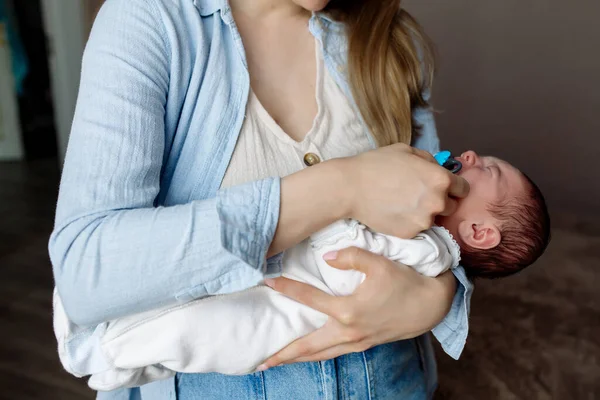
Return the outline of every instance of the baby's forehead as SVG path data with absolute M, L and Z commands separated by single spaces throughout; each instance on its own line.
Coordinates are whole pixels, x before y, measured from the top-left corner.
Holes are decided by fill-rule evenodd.
M 486 156 L 487 161 L 498 166 L 502 174 L 502 183 L 505 188 L 507 193 L 510 192 L 512 196 L 521 192 L 525 189 L 528 184 L 528 182 L 524 174 L 517 168 L 508 162 L 499 158 L 491 156 Z
M 507 161 L 497 157 L 493 156 L 483 156 L 484 162 L 486 164 L 498 165 L 499 167 L 519 173 L 521 172 L 515 167 Z
M 487 156 L 483 156 L 484 159 L 488 161 L 490 161 L 512 167 L 512 166 L 509 162 L 497 157 L 493 156 L 485 155 Z

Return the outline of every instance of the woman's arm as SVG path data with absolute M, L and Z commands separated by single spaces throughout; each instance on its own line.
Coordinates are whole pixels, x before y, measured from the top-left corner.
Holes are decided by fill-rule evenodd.
M 225 190 L 212 199 L 171 207 L 154 207 L 159 190 L 165 140 L 165 108 L 170 76 L 170 54 L 162 20 L 152 0 L 108 1 L 99 13 L 84 56 L 80 91 L 62 178 L 55 225 L 49 246 L 57 287 L 69 317 L 79 325 L 92 325 L 121 316 L 209 294 L 239 290 L 261 281 L 265 254 L 274 234 L 279 212 L 279 179 L 271 179 Z
M 436 215 L 449 215 L 456 209 L 456 198 L 466 197 L 469 190 L 468 183 L 463 179 L 450 173 L 436 164 L 430 153 L 401 144 L 397 144 L 364 153 L 354 157 L 329 161 L 307 169 L 282 179 L 281 210 L 278 227 L 269 251 L 273 255 L 296 244 L 333 221 L 343 218 L 355 218 L 376 231 L 402 238 L 411 238 L 431 226 Z
M 339 180 L 335 164 L 318 168 L 320 179 L 314 180 L 315 170 L 283 180 L 283 189 L 278 178 L 255 182 L 221 191 L 213 198 L 170 207 L 156 207 L 165 146 L 165 108 L 170 81 L 170 56 L 168 39 L 161 17 L 152 0 L 108 1 L 99 13 L 84 55 L 81 86 L 62 178 L 54 231 L 49 246 L 57 287 L 68 315 L 76 324 L 85 326 L 206 295 L 236 291 L 255 285 L 263 279 L 267 250 L 276 235 L 276 251 L 280 252 L 341 215 L 331 200 L 336 198 L 335 185 L 324 182 Z M 298 193 L 311 193 L 310 200 L 301 208 L 297 204 L 305 199 Z M 301 220 L 293 216 L 300 208 L 303 212 Z M 284 205 L 280 216 L 280 195 Z M 295 235 L 282 233 L 295 230 Z

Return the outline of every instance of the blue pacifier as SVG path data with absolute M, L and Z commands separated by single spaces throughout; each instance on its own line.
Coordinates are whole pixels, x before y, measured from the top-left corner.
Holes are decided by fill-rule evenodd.
M 455 174 L 459 172 L 462 168 L 462 163 L 459 161 L 453 158 L 450 151 L 442 151 L 434 155 L 434 157 L 438 164 L 451 172 Z

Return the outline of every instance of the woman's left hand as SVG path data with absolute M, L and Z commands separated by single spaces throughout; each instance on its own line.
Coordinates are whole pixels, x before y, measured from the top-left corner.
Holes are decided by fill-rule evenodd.
M 440 322 L 449 310 L 456 287 L 454 276 L 449 272 L 437 278 L 424 277 L 408 267 L 398 264 L 383 257 L 358 248 L 350 248 L 338 252 L 334 259 L 327 262 L 332 266 L 339 269 L 362 271 L 367 277 L 352 295 L 343 297 L 332 296 L 307 284 L 284 278 L 266 281 L 267 285 L 287 296 L 314 309 L 329 315 L 329 319 L 323 327 L 295 341 L 267 360 L 257 370 L 263 370 L 283 364 L 331 359 L 347 353 L 364 351 L 374 346 L 399 340 L 414 338 L 430 330 Z

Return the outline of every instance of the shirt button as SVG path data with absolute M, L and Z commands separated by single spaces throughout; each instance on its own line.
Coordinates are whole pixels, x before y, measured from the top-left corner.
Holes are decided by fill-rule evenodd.
M 319 163 L 321 161 L 320 158 L 316 154 L 312 153 L 307 153 L 304 157 L 304 163 L 309 167 Z

